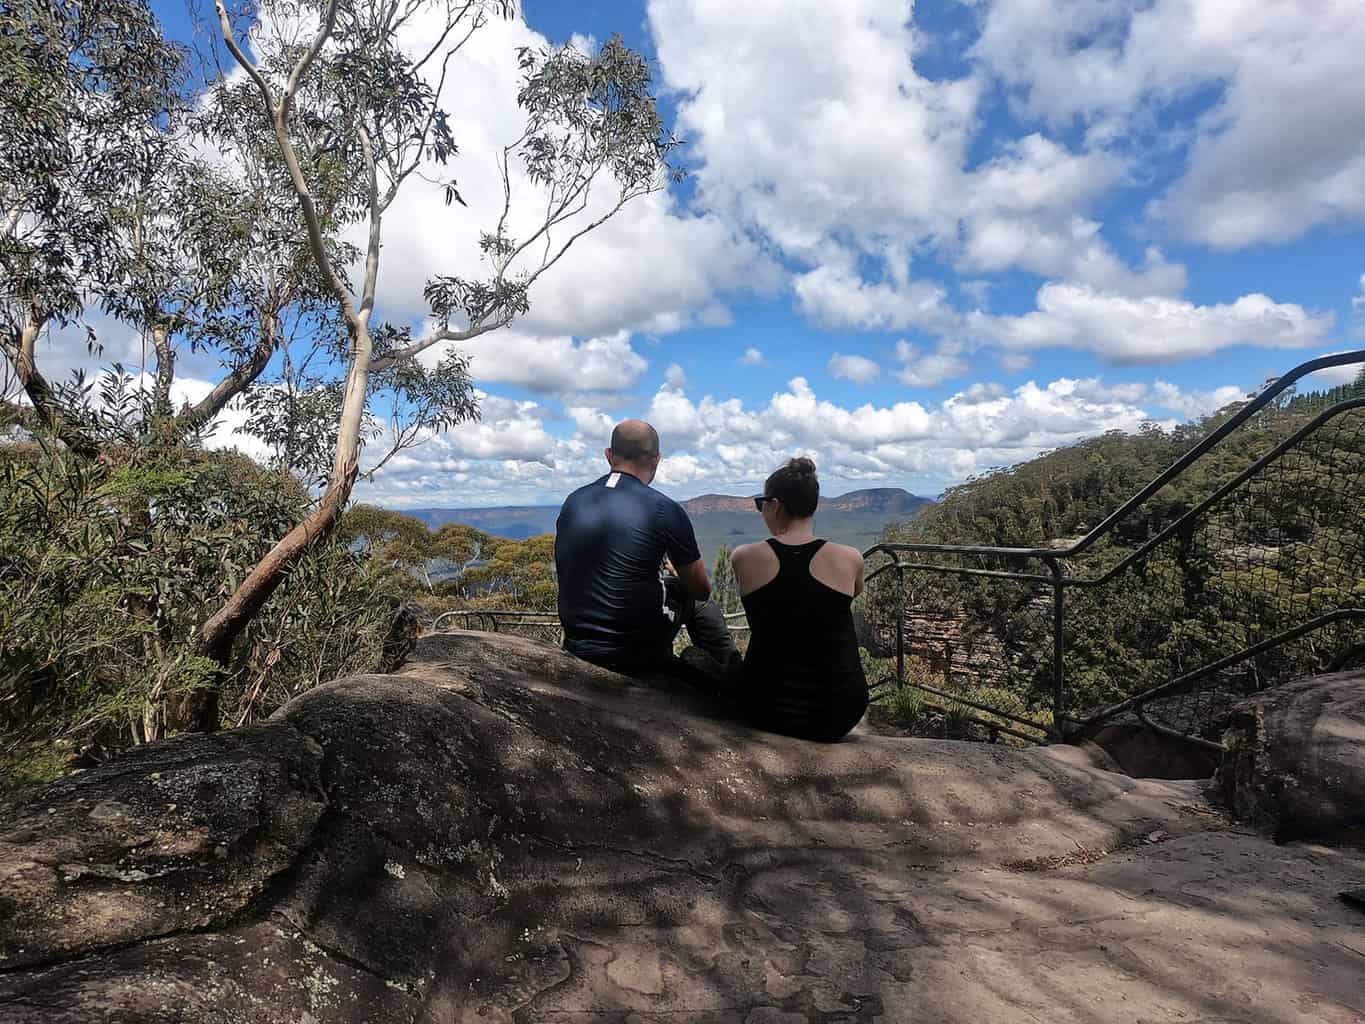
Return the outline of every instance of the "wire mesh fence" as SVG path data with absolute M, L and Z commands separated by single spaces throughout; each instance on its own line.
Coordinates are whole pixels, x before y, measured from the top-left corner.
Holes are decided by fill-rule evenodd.
M 1020 571 L 999 555 L 943 552 L 905 552 L 901 567 L 871 575 L 864 604 L 868 639 L 880 654 L 896 656 L 897 670 L 894 681 L 907 683 L 955 706 L 990 712 L 1015 725 L 1028 725 L 1042 737 L 1053 731 L 1053 655 L 1054 591 L 1052 574 Z
M 1340 388 L 1309 400 L 1289 400 L 1292 381 L 1318 367 L 1319 360 L 1297 368 L 1194 448 L 1099 527 L 1079 539 L 1054 541 L 1052 548 L 1016 549 L 924 544 L 884 544 L 869 552 L 894 558 L 874 573 L 868 598 L 874 630 L 884 650 L 897 649 L 899 681 L 978 695 L 1001 689 L 1035 717 L 1050 707 L 1058 734 L 1070 734 L 1121 718 L 1137 718 L 1160 729 L 1212 741 L 1230 704 L 1252 693 L 1300 676 L 1365 665 L 1365 386 Z M 1335 357 L 1335 363 L 1365 362 L 1365 352 Z
M 1271 444 L 1282 433 L 1273 422 L 1261 424 L 1269 451 L 1254 463 L 1255 469 L 1194 507 L 1139 557 L 1068 591 L 1067 677 L 1072 701 L 1092 700 L 1091 717 L 1105 717 L 1104 709 L 1162 683 L 1169 686 L 1145 705 L 1148 719 L 1178 732 L 1212 738 L 1227 707 L 1240 698 L 1289 679 L 1353 665 L 1353 654 L 1365 636 L 1365 620 L 1346 614 L 1365 607 L 1365 408 L 1346 402 L 1324 418 L 1316 418 L 1291 433 L 1285 443 Z M 1135 660 L 1106 658 L 1106 641 L 1114 637 L 1143 654 Z M 1199 669 L 1235 658 L 1242 651 L 1247 656 L 1201 676 Z

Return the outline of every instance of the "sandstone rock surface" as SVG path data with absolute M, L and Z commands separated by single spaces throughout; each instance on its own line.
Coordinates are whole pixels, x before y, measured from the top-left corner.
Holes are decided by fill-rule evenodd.
M 1218 781 L 1225 802 L 1237 817 L 1268 827 L 1284 840 L 1338 833 L 1365 826 L 1365 671 L 1352 671 L 1302 679 L 1248 699 L 1234 708 L 1225 741 L 1228 751 L 1219 769 Z
M 1365 929 L 1336 891 L 1365 873 L 1365 859 L 1348 850 L 1276 845 L 1223 823 L 1194 782 L 1136 780 L 1105 771 L 1069 750 L 1028 750 L 858 734 L 832 747 L 761 734 L 719 717 L 699 697 L 660 685 L 633 683 L 524 639 L 456 632 L 425 638 L 402 673 L 344 678 L 303 695 L 261 727 L 161 744 L 0 804 L 0 1022 L 19 1024 L 86 1022 L 330 1022 L 567 1021 L 644 1022 L 953 1021 L 1358 1021 L 1365 1018 Z

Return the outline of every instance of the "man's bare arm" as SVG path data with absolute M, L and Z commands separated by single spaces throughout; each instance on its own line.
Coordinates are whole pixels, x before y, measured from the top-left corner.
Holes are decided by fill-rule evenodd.
M 685 590 L 694 599 L 703 601 L 709 598 L 711 591 L 711 583 L 703 560 L 699 559 L 677 569 L 677 575 Z

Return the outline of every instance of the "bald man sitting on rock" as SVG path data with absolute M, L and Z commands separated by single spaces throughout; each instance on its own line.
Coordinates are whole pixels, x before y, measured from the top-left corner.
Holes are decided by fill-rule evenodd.
M 630 674 L 680 670 L 671 648 L 679 630 L 686 625 L 693 644 L 713 657 L 723 672 L 733 671 L 740 659 L 719 607 L 709 600 L 710 583 L 688 515 L 678 503 L 650 487 L 661 459 L 658 434 L 652 426 L 640 420 L 627 420 L 615 426 L 605 455 L 611 472 L 574 492 L 564 502 L 557 521 L 555 555 L 559 589 L 559 612 L 567 651 L 594 664 Z M 666 557 L 675 573 L 660 571 Z

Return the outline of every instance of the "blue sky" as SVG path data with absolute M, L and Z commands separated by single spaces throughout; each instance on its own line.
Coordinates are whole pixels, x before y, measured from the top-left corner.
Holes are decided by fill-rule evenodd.
M 886 0 L 663 0 L 565 3 L 525 0 L 524 20 L 482 28 L 456 58 L 462 68 L 444 97 L 462 148 L 455 170 L 471 209 L 447 209 L 433 191 L 404 198 L 388 224 L 379 313 L 424 329 L 421 286 L 427 277 L 473 265 L 476 233 L 490 219 L 493 141 L 517 135 L 515 46 L 604 40 L 615 31 L 654 62 L 666 116 L 685 144 L 686 184 L 629 206 L 536 285 L 528 318 L 470 346 L 485 417 L 399 457 L 357 495 L 397 507 L 548 503 L 596 473 L 612 419 L 643 415 L 659 426 L 666 454 L 659 485 L 680 498 L 710 490 L 749 493 L 785 455 L 814 456 L 828 492 L 890 484 L 931 496 L 964 477 L 1105 430 L 1197 417 L 1321 352 L 1360 347 L 1365 287 L 1365 104 L 1356 69 L 1365 34 L 1357 0 L 1150 0 L 976 0 L 914 5 Z M 155 4 L 173 34 L 189 32 L 185 6 Z M 251 450 L 228 421 L 219 438 Z

